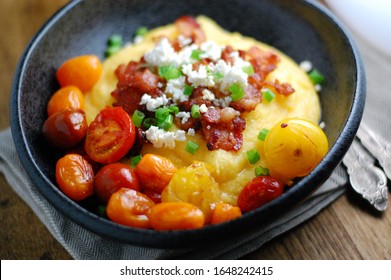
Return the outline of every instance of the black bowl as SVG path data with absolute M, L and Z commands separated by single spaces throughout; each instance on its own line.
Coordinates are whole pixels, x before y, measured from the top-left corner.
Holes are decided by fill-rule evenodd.
M 93 0 L 89 1 L 72 1 L 52 17 L 40 30 L 27 47 L 21 59 L 16 72 L 11 95 L 11 124 L 15 145 L 26 170 L 32 181 L 46 199 L 63 214 L 81 226 L 97 234 L 130 244 L 159 247 L 178 247 L 215 241 L 222 236 L 237 235 L 249 228 L 274 217 L 298 203 L 318 187 L 328 178 L 344 156 L 354 138 L 362 116 L 365 99 L 365 78 L 363 66 L 357 49 L 349 36 L 336 18 L 325 9 L 311 1 L 271 0 L 190 0 L 186 1 L 130 0 Z M 151 28 L 170 23 L 183 14 L 209 16 L 227 30 L 236 31 L 267 43 L 281 50 L 298 62 L 309 59 L 326 76 L 326 82 L 320 95 L 322 107 L 322 118 L 326 125 L 325 131 L 328 137 L 331 149 L 323 160 L 310 174 L 299 181 L 279 198 L 264 206 L 233 221 L 196 230 L 164 232 L 131 228 L 119 225 L 100 217 L 89 210 L 87 206 L 75 202 L 66 197 L 55 185 L 54 169 L 58 154 L 46 145 L 42 138 L 41 129 L 46 118 L 46 105 L 52 93 L 59 87 L 55 78 L 55 70 L 67 59 L 81 54 L 94 53 L 103 57 L 107 39 L 111 34 L 118 33 L 130 39 L 138 26 L 146 26 Z

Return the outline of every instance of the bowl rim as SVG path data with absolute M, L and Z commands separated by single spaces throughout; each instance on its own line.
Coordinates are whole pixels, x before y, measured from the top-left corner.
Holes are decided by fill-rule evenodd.
M 215 225 L 208 225 L 200 229 L 177 231 L 158 231 L 126 227 L 102 218 L 78 205 L 76 202 L 72 201 L 59 191 L 43 172 L 33 159 L 31 151 L 27 144 L 26 136 L 22 129 L 22 117 L 20 109 L 20 97 L 19 93 L 22 87 L 23 75 L 33 51 L 40 40 L 51 27 L 65 14 L 84 1 L 76 0 L 67 4 L 50 17 L 37 32 L 26 47 L 17 65 L 11 90 L 10 105 L 10 118 L 11 130 L 16 149 L 26 173 L 42 195 L 59 213 L 84 228 L 98 235 L 129 244 L 153 247 L 172 248 L 187 246 L 200 240 L 207 241 L 213 241 L 221 236 L 225 236 L 228 228 L 231 234 L 241 232 L 246 228 L 254 228 L 253 222 L 260 216 L 272 217 L 276 214 L 272 211 L 278 205 L 280 211 L 284 212 L 315 190 L 313 185 L 320 186 L 331 174 L 333 170 L 341 161 L 352 142 L 358 129 L 363 114 L 366 92 L 366 83 L 364 67 L 359 51 L 347 29 L 328 9 L 320 4 L 310 0 L 302 0 L 301 3 L 315 9 L 331 21 L 345 38 L 348 43 L 355 61 L 356 73 L 356 78 L 355 90 L 349 115 L 338 137 L 324 158 L 313 171 L 280 197 L 270 202 L 266 205 L 248 213 L 244 213 L 242 218 Z

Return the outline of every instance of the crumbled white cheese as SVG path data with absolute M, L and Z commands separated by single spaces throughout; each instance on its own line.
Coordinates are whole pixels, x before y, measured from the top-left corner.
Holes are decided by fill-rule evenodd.
M 164 94 L 161 96 L 156 98 L 152 98 L 149 94 L 145 93 L 142 97 L 140 103 L 138 104 L 142 105 L 146 105 L 147 110 L 152 112 L 155 111 L 156 111 L 156 109 L 162 106 L 164 106 L 168 104 L 169 100 L 165 94 Z
M 181 76 L 181 77 L 175 79 L 171 79 L 167 81 L 165 92 L 167 94 L 172 96 L 172 101 L 173 99 L 174 103 L 187 101 L 190 97 L 184 94 L 185 80 L 186 80 L 185 76 Z
M 202 113 L 206 113 L 208 111 L 208 107 L 204 104 L 201 104 L 200 107 L 200 112 Z
M 201 97 L 205 100 L 215 101 L 213 100 L 215 100 L 215 95 L 211 91 L 207 89 L 203 89 L 202 92 L 203 97 Z
M 152 143 L 155 148 L 161 148 L 163 147 L 172 149 L 176 147 L 175 141 L 186 141 L 185 131 L 181 130 L 175 131 L 177 132 L 166 131 L 157 127 L 158 126 L 151 126 L 145 133 L 147 139 Z
M 134 40 L 134 44 L 139 44 L 144 40 L 144 36 L 140 35 L 136 35 L 138 36 L 135 36 Z
M 231 53 L 230 56 L 231 57 L 234 59 L 234 65 L 237 67 L 241 67 L 239 68 L 246 67 L 247 67 L 251 65 L 251 63 L 242 59 L 240 56 L 238 51 L 235 51 Z
M 210 69 L 212 73 L 216 74 L 218 73 L 223 76 L 222 79 L 219 80 L 220 84 L 220 91 L 221 91 L 226 94 L 229 94 L 229 88 L 232 84 L 237 83 L 244 88 L 247 84 L 248 75 L 243 71 L 242 66 L 239 66 L 235 64 L 232 67 L 231 65 L 226 63 L 225 61 L 220 59 L 215 65 L 211 64 L 209 65 L 209 69 Z
M 322 90 L 322 86 L 320 84 L 316 84 L 314 87 L 317 92 L 320 92 Z
M 215 84 L 213 77 L 213 76 L 209 75 L 209 74 L 205 65 L 200 65 L 197 71 L 193 71 L 192 68 L 192 64 L 184 64 L 182 67 L 182 72 L 188 77 L 188 81 L 195 87 L 201 87 L 199 86 L 208 87 L 213 87 Z
M 217 99 L 213 101 L 214 105 L 216 106 L 223 107 L 221 108 L 229 107 L 230 104 L 232 100 L 233 99 L 229 96 L 225 96 L 227 97 Z
M 192 43 L 192 39 L 188 37 L 182 36 L 184 35 L 179 35 L 178 38 L 179 46 L 182 48 L 186 46 L 191 44 Z
M 189 136 L 194 136 L 195 134 L 195 130 L 193 128 L 189 128 L 187 133 L 188 133 Z
M 187 122 L 191 115 L 190 116 L 190 112 L 186 112 L 182 111 L 179 112 L 174 116 L 181 119 L 181 123 L 183 124 Z
M 303 61 L 299 64 L 299 65 L 302 70 L 306 72 L 310 72 L 312 70 L 312 66 L 313 67 L 311 62 L 307 60 Z
M 212 41 L 207 41 L 203 43 L 202 43 L 200 48 L 203 52 L 200 56 L 200 58 L 208 58 L 214 61 L 216 61 L 221 58 L 222 49 L 221 48 L 219 45 Z

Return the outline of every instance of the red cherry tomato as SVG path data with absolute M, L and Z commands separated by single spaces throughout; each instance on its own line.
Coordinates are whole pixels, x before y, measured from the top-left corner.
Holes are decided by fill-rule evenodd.
M 62 158 L 57 161 L 56 168 L 56 180 L 59 187 L 67 196 L 76 201 L 82 200 L 88 197 L 93 194 L 93 185 L 94 175 L 92 167 L 81 155 L 75 154 L 67 154 Z
M 85 138 L 88 128 L 85 112 L 81 110 L 64 110 L 49 117 L 44 123 L 42 132 L 44 136 L 48 141 L 49 143 L 58 148 L 67 149 L 75 147 L 78 144 Z
M 100 112 L 89 126 L 85 142 L 85 150 L 92 160 L 100 163 L 107 164 L 116 162 L 126 155 L 133 145 L 136 132 L 135 127 L 128 114 L 120 107 L 108 107 L 100 111 Z
M 107 202 L 112 194 L 117 191 L 121 188 L 133 189 L 139 191 L 140 188 L 138 180 L 134 171 L 128 165 L 121 163 L 112 163 L 102 167 L 95 176 L 94 183 L 95 193 L 102 201 Z
M 239 194 L 237 204 L 242 212 L 247 212 L 255 209 L 267 203 L 280 196 L 283 192 L 283 185 L 275 179 L 269 176 L 259 176 L 251 180 L 242 190 Z
M 143 194 L 137 191 L 130 189 L 121 188 L 110 197 L 106 210 L 108 217 L 113 221 L 120 224 L 133 227 L 144 228 L 150 228 L 150 223 L 149 216 L 151 209 L 154 205 L 153 201 Z

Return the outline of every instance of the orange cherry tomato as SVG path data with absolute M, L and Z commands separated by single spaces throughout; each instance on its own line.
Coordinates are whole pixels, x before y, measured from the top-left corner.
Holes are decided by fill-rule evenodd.
M 100 60 L 97 56 L 93 55 L 82 55 L 70 59 L 64 62 L 58 69 L 56 73 L 56 77 L 62 88 L 63 87 L 73 85 L 79 88 L 83 92 L 90 90 L 100 78 L 102 73 L 102 64 Z
M 221 203 L 216 203 L 213 213 L 211 221 L 211 224 L 215 224 L 224 222 L 235 219 L 236 218 L 241 217 L 242 214 L 240 208 L 236 206 L 233 206 L 227 203 Z
M 163 202 L 156 205 L 152 207 L 151 213 L 149 214 L 150 224 L 153 229 L 160 230 L 175 230 L 194 229 L 203 227 L 205 218 L 203 212 L 198 208 L 192 204 L 185 202 Z
M 107 202 L 112 194 L 117 191 L 121 188 L 133 189 L 137 191 L 140 189 L 138 180 L 134 171 L 128 165 L 121 163 L 112 163 L 102 167 L 95 176 L 94 183 L 95 193 L 102 201 Z
M 81 142 L 85 138 L 88 128 L 85 112 L 81 110 L 72 110 L 68 109 L 55 114 L 49 117 L 45 122 L 43 126 L 42 132 L 44 136 L 50 144 L 58 148 L 65 149 L 73 148 Z
M 273 200 L 280 196 L 283 192 L 283 186 L 280 182 L 273 178 L 269 176 L 259 176 L 251 180 L 242 190 L 239 194 L 237 204 L 242 212 L 247 212 L 255 209 Z
M 120 224 L 133 227 L 142 228 L 150 228 L 150 221 L 148 216 L 151 211 L 151 209 L 154 205 L 154 202 L 145 195 L 137 191 L 130 189 L 121 188 L 117 192 L 113 193 L 109 200 L 107 205 L 106 212 L 109 218 L 113 221 Z
M 172 177 L 177 170 L 174 164 L 168 159 L 164 157 L 158 155 L 150 154 L 145 154 L 137 165 L 135 170 L 138 177 L 140 181 L 142 190 L 147 190 L 155 192 L 160 194 L 170 181 Z
M 84 105 L 84 97 L 81 91 L 77 87 L 73 86 L 66 86 L 68 87 L 61 88 L 52 95 L 48 103 L 47 108 L 47 112 L 49 117 L 56 113 L 60 112 L 66 109 L 83 109 Z
M 135 127 L 128 114 L 120 107 L 106 107 L 99 113 L 89 127 L 85 142 L 85 150 L 91 159 L 97 162 L 105 164 L 113 163 L 118 161 L 127 154 L 134 144 L 136 132 Z
M 92 167 L 81 155 L 75 154 L 68 154 L 58 160 L 56 166 L 56 180 L 59 187 L 63 192 L 67 196 L 76 201 L 82 200 L 92 195 L 93 193 L 93 185 L 94 175 Z

